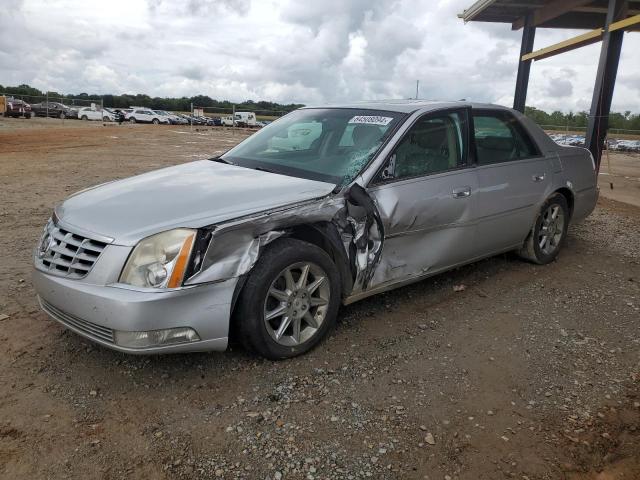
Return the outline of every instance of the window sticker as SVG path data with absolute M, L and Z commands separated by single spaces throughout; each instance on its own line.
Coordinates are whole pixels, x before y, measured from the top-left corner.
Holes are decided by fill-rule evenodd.
M 392 117 L 378 116 L 355 116 L 349 120 L 348 124 L 362 124 L 383 126 L 387 126 L 393 119 Z

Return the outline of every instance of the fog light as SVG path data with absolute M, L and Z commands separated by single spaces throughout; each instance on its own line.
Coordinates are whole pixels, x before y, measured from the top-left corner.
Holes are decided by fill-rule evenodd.
M 200 339 L 197 333 L 191 328 L 185 327 L 147 331 L 115 331 L 115 343 L 120 346 L 130 348 L 144 348 L 169 345 L 199 341 Z

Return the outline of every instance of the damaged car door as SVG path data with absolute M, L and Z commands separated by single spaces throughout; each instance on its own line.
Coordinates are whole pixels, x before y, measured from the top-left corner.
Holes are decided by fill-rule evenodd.
M 482 212 L 482 221 L 478 226 L 478 248 L 487 255 L 515 248 L 522 244 L 529 231 L 541 204 L 550 193 L 551 181 L 551 172 L 549 163 L 523 126 L 511 113 L 501 109 L 477 109 L 473 108 L 474 137 L 477 157 L 477 171 L 479 187 L 476 203 Z
M 384 245 L 377 268 L 370 283 L 370 288 L 375 291 L 388 285 L 411 281 L 418 277 L 446 269 L 469 260 L 474 256 L 473 241 L 475 230 L 474 195 L 477 191 L 476 174 L 469 160 L 469 110 L 464 108 L 429 113 L 417 119 L 398 143 L 368 188 L 368 192 L 374 199 L 384 226 Z

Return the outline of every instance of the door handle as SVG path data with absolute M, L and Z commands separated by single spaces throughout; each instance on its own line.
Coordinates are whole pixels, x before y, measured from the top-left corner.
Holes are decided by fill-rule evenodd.
M 535 182 L 540 182 L 544 180 L 546 176 L 545 172 L 541 174 L 535 174 L 532 176 L 532 180 Z
M 471 194 L 471 187 L 467 186 L 463 186 L 465 187 L 460 187 L 453 189 L 452 194 L 453 198 L 465 198 L 470 196 Z

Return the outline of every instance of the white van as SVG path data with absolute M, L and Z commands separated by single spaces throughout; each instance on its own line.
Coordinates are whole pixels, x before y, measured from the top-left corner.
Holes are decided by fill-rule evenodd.
M 236 125 L 241 126 L 256 126 L 256 118 L 255 113 L 251 112 L 235 112 L 235 117 L 234 117 Z

